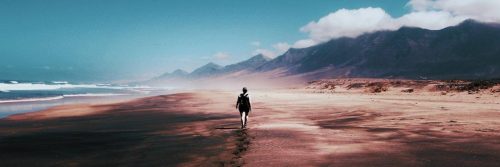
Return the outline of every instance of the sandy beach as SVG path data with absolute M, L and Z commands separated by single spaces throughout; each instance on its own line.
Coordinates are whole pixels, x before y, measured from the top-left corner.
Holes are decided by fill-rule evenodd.
M 0 120 L 0 166 L 271 166 L 500 166 L 500 103 L 498 93 L 471 94 L 463 93 L 402 93 L 398 91 L 379 93 L 321 92 L 304 89 L 283 89 L 279 90 L 251 90 L 253 110 L 250 114 L 249 129 L 239 130 L 239 113 L 233 108 L 238 92 L 220 91 L 201 91 L 143 98 L 121 103 L 92 105 L 70 105 L 54 107 L 43 111 L 13 115 Z

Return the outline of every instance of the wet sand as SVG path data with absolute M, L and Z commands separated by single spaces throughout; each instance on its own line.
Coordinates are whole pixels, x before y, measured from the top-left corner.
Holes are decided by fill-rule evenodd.
M 500 166 L 500 99 L 494 95 L 469 95 L 461 94 L 453 95 L 385 93 L 381 94 L 359 93 L 314 93 L 302 90 L 250 91 L 253 104 L 253 110 L 250 115 L 249 129 L 239 130 L 239 114 L 234 108 L 237 92 L 209 91 L 193 93 L 184 93 L 144 98 L 122 103 L 99 105 L 83 105 L 61 106 L 43 111 L 16 115 L 0 120 L 0 166 L 458 166 Z
M 203 94 L 182 93 L 173 95 L 144 98 L 128 102 L 105 105 L 77 105 L 61 106 L 43 111 L 16 115 L 0 120 L 0 166 L 149 166 L 196 165 L 205 164 L 211 166 L 217 166 L 222 163 L 230 163 L 233 156 L 230 149 L 235 148 L 232 140 L 236 140 L 238 121 L 235 113 L 230 114 L 228 105 L 222 105 L 221 98 L 209 99 Z M 227 129 L 217 130 L 219 126 Z M 231 143 L 230 147 L 225 145 Z

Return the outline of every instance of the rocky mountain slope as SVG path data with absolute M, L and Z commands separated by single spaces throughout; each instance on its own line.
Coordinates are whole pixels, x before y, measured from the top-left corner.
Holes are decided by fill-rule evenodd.
M 268 79 L 270 71 L 278 70 L 283 71 L 279 77 L 299 76 L 307 80 L 317 79 L 347 77 L 394 78 L 421 79 L 481 79 L 500 78 L 500 25 L 476 22 L 472 20 L 468 20 L 458 25 L 439 30 L 431 30 L 409 27 L 403 27 L 395 31 L 381 31 L 362 35 L 355 38 L 345 38 L 333 39 L 325 43 L 306 48 L 299 49 L 291 48 L 281 56 L 271 59 L 261 55 L 257 55 L 245 61 L 223 67 L 213 63 L 209 63 L 188 74 L 184 72 L 177 72 L 157 78 L 169 78 L 181 76 L 192 79 L 219 77 L 232 74 L 256 76 L 267 73 Z M 245 73 L 237 73 L 243 71 Z

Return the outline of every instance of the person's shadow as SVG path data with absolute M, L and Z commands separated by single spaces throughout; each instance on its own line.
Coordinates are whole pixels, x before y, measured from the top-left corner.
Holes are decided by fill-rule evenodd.
M 231 124 L 226 124 L 220 125 L 215 127 L 215 129 L 226 130 L 231 130 L 242 129 L 240 128 L 238 123 L 229 123 Z

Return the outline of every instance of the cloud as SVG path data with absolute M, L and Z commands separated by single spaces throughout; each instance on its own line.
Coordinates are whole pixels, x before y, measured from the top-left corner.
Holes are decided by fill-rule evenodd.
M 313 21 L 300 28 L 301 31 L 309 34 L 309 38 L 296 41 L 293 46 L 295 48 L 302 48 L 307 47 L 333 39 L 343 37 L 356 37 L 363 34 L 383 30 L 396 30 L 403 26 L 417 27 L 434 30 L 440 29 L 457 24 L 468 18 L 465 17 L 457 16 L 445 11 L 435 11 L 425 10 L 429 8 L 430 2 L 419 0 L 414 1 L 416 2 L 410 2 L 409 6 L 415 6 L 414 11 L 398 18 L 393 18 L 382 9 L 372 7 L 356 9 L 340 9 L 321 18 L 317 21 Z
M 220 63 L 224 62 L 228 62 L 231 58 L 231 55 L 229 53 L 225 52 L 217 52 L 211 56 L 203 56 L 199 58 L 205 61 L 211 61 Z M 183 60 L 186 61 L 192 61 L 188 59 L 185 59 L 187 60 Z
M 412 4 L 418 3 L 415 1 L 425 1 L 426 10 L 435 10 L 448 12 L 452 15 L 459 17 L 469 18 L 485 22 L 500 22 L 500 0 L 410 0 L 409 4 L 414 8 L 419 7 Z
M 258 41 L 254 41 L 250 43 L 252 46 L 258 47 L 262 44 Z
M 254 50 L 252 54 L 252 55 L 256 55 L 261 54 L 268 57 L 273 58 L 277 56 L 277 53 L 275 51 L 267 49 L 263 49 L 259 48 L 259 49 Z
M 231 57 L 230 54 L 223 52 L 219 52 L 215 53 L 212 57 L 216 60 L 227 60 Z
M 442 11 L 419 11 L 417 12 L 413 12 L 405 15 L 397 19 L 398 24 L 401 26 L 418 27 L 431 30 L 437 30 L 445 28 L 451 26 L 456 25 L 463 21 L 467 19 L 467 17 L 459 16 L 455 16 L 448 12 Z
M 281 54 L 285 52 L 291 47 L 288 43 L 284 42 L 279 42 L 281 43 L 277 43 L 273 45 L 273 48 L 278 52 L 276 53 Z
M 318 42 L 311 39 L 301 39 L 303 40 L 299 40 L 294 43 L 292 47 L 295 48 L 304 48 L 312 46 L 318 44 Z
M 433 1 L 429 0 L 410 0 L 407 4 L 406 6 L 412 7 L 412 10 L 415 11 L 424 11 L 428 10 L 432 7 Z
M 296 41 L 292 46 L 294 48 L 302 48 L 312 46 L 333 39 L 343 37 L 356 37 L 363 34 L 383 30 L 396 30 L 403 26 L 416 27 L 433 30 L 436 30 L 456 25 L 467 19 L 473 19 L 484 22 L 500 22 L 500 0 L 410 0 L 406 5 L 411 8 L 411 12 L 397 18 L 391 16 L 381 8 L 377 8 L 371 7 L 355 9 L 340 9 L 325 16 L 316 21 L 312 21 L 300 28 L 300 31 L 308 34 L 309 38 Z
M 367 7 L 369 8 L 352 9 L 354 10 L 345 9 L 341 9 L 335 12 L 329 14 L 321 18 L 317 21 L 313 21 L 299 29 L 301 31 L 309 34 L 310 39 L 315 42 L 323 42 L 329 40 L 333 38 L 346 37 L 355 37 L 367 32 L 371 32 L 379 30 L 386 30 L 395 29 L 399 26 L 394 22 L 396 21 L 381 8 L 377 8 Z
M 281 43 L 277 43 L 272 46 L 272 49 L 263 49 L 261 48 L 254 50 L 253 55 L 261 54 L 268 57 L 273 58 L 278 56 L 284 53 L 291 47 L 290 44 L 289 44 L 285 42 L 279 42 Z

